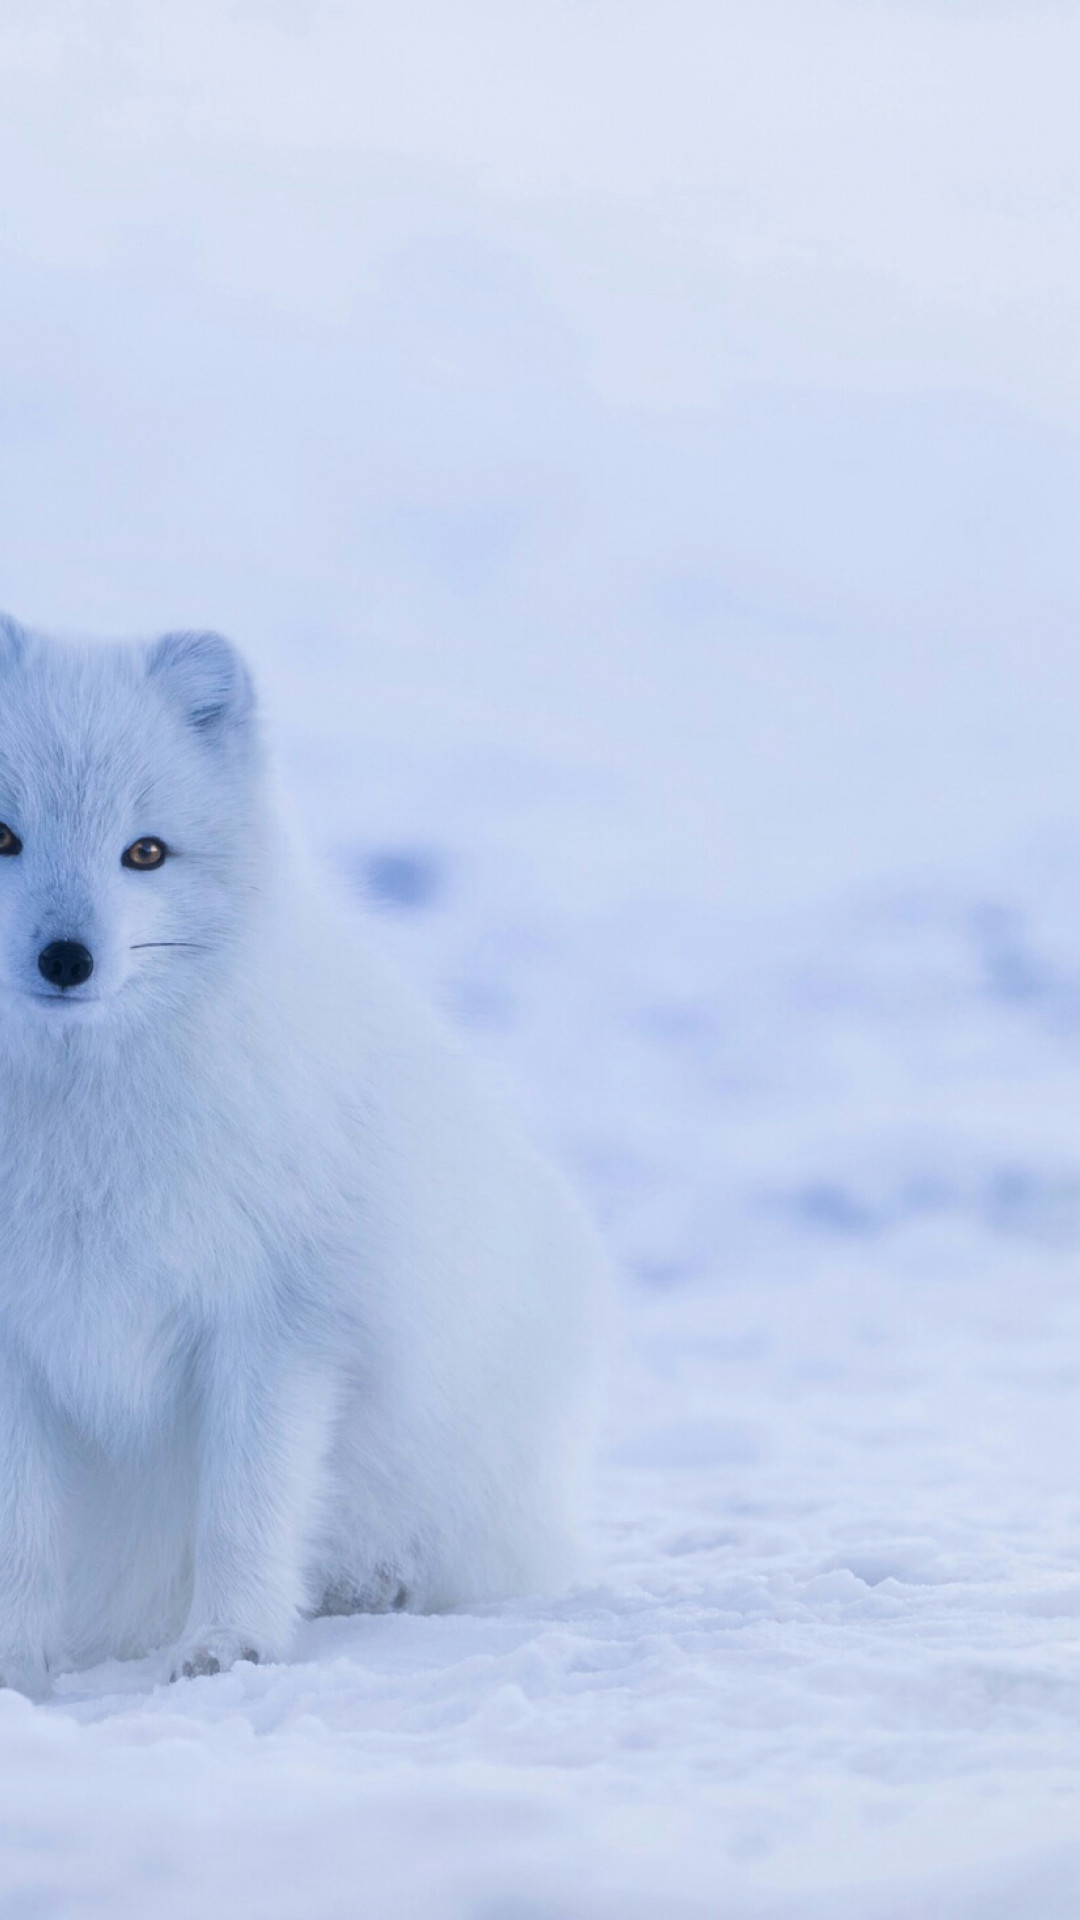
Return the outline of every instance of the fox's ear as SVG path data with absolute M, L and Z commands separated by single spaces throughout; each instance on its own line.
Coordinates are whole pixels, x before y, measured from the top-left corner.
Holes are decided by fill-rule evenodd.
M 167 634 L 151 644 L 147 653 L 147 671 L 182 709 L 190 726 L 207 737 L 221 737 L 249 728 L 254 709 L 254 689 L 246 665 L 231 644 L 213 632 L 178 632 Z

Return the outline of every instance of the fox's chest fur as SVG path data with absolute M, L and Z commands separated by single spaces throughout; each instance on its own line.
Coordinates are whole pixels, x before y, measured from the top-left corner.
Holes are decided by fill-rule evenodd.
M 278 1310 L 299 1231 L 289 1205 L 304 1149 L 288 1128 L 272 1142 L 253 1108 L 243 1120 L 201 1087 L 193 1094 L 183 1061 L 157 1061 L 154 1077 L 141 1087 L 102 1075 L 73 1076 L 63 1098 L 4 1087 L 2 1104 L 8 1148 L 0 1184 L 0 1329 L 28 1357 L 59 1413 L 93 1438 L 125 1441 L 158 1424 L 188 1389 L 199 1346 L 222 1323 L 245 1316 L 264 1319 Z

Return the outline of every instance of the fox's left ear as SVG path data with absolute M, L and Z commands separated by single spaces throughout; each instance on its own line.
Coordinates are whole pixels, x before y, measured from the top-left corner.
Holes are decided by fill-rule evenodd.
M 147 670 L 150 677 L 159 680 L 164 691 L 181 707 L 190 726 L 209 740 L 248 730 L 254 710 L 254 690 L 247 667 L 236 650 L 225 639 L 213 632 L 178 632 L 165 635 L 151 644 L 147 652 Z

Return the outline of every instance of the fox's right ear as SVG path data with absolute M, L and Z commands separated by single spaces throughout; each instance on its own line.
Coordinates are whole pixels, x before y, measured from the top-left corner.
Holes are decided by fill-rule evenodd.
M 249 672 L 237 651 L 223 637 L 211 632 L 178 632 L 167 634 L 150 645 L 147 654 L 147 672 L 182 710 L 190 727 L 209 741 L 248 732 L 254 708 L 254 692 Z

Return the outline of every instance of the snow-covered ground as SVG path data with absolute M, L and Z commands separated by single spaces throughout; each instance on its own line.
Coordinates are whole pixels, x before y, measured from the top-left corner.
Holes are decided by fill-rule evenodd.
M 513 0 L 234 0 L 7 0 L 0 27 L 0 604 L 41 625 L 118 632 L 206 622 L 229 629 L 258 664 L 292 796 L 314 850 L 405 966 L 441 1000 L 595 1204 L 621 1265 L 621 1322 L 589 1585 L 470 1616 L 315 1622 L 291 1665 L 163 1686 L 151 1662 L 62 1677 L 46 1706 L 0 1692 L 0 1913 L 346 1920 L 1074 1920 L 1080 1893 L 1080 615 L 1075 85 L 1080 18 L 1066 0 Z

